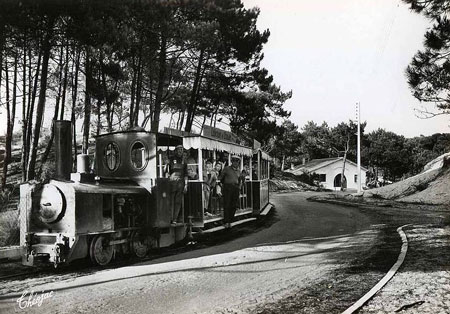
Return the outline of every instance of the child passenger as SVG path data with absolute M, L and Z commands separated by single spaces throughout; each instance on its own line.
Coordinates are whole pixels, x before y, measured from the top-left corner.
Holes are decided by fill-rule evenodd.
M 204 206 L 205 214 L 207 215 L 211 215 L 211 192 L 215 189 L 217 182 L 217 175 L 213 168 L 213 166 L 212 161 L 208 160 L 207 159 L 206 164 L 205 163 L 206 168 L 203 174 L 203 184 L 204 202 Z
M 222 164 L 220 161 L 216 161 L 214 168 L 215 174 L 216 172 L 217 181 L 215 187 L 215 188 L 213 191 L 214 196 L 222 197 L 221 189 L 221 185 L 219 180 L 218 180 L 220 173 L 221 175 L 222 168 Z

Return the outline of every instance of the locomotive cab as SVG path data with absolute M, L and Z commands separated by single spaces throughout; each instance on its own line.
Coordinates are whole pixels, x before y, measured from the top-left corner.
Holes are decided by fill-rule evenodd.
M 162 174 L 161 163 L 158 157 L 160 157 L 157 153 L 159 147 L 174 147 L 181 144 L 183 140 L 181 137 L 160 133 L 147 132 L 142 130 L 131 130 L 131 131 L 112 133 L 98 136 L 96 139 L 96 174 L 100 178 L 100 182 L 117 181 L 131 181 L 146 189 L 149 193 L 150 197 L 150 204 L 148 210 L 149 215 L 148 228 L 169 228 L 171 220 L 170 187 L 168 179 Z

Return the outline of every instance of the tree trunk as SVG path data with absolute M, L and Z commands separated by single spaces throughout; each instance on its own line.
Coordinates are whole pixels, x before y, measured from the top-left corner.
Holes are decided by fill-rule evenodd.
M 73 150 L 74 156 L 73 160 L 74 162 L 73 169 L 75 169 L 76 158 L 77 152 L 76 131 L 76 122 L 75 115 L 77 98 L 78 84 L 79 69 L 80 61 L 80 52 L 78 49 L 74 48 L 76 56 L 75 59 L 75 73 L 73 78 L 72 87 L 72 104 L 71 121 L 72 125 L 73 143 Z
M 48 69 L 51 47 L 50 41 L 53 35 L 53 21 L 50 21 L 44 40 L 42 48 L 43 50 L 43 55 L 41 77 L 40 87 L 39 98 L 36 111 L 36 119 L 34 131 L 34 135 L 31 148 L 31 154 L 28 167 L 28 171 L 29 179 L 35 179 L 35 170 L 38 146 L 43 116 L 46 100 L 46 95 L 48 75 Z
M 60 68 L 59 78 L 59 82 L 58 93 L 55 104 L 55 109 L 53 118 L 52 122 L 50 138 L 45 151 L 41 159 L 41 166 L 39 172 L 39 177 L 42 172 L 44 165 L 46 162 L 50 153 L 54 139 L 54 124 L 55 122 L 58 118 L 60 103 L 60 99 L 62 91 L 62 77 L 63 71 L 62 67 L 63 53 L 63 47 L 61 47 L 60 59 L 59 70 Z
M 63 84 L 62 93 L 61 105 L 60 112 L 60 120 L 63 120 L 64 118 L 65 104 L 66 98 L 67 84 L 68 68 L 69 58 L 68 60 L 69 54 L 69 45 L 67 42 L 66 46 L 64 72 Z
M 25 162 L 27 166 L 27 175 L 26 179 L 28 180 L 30 179 L 29 175 L 29 171 L 31 154 L 31 148 L 32 130 L 34 110 L 35 103 L 38 86 L 39 78 L 39 74 L 41 70 L 42 55 L 42 51 L 43 50 L 39 49 L 38 56 L 38 60 L 36 68 L 35 73 L 34 83 L 29 85 L 29 92 L 30 96 L 27 114 L 27 124 L 28 122 L 27 129 L 26 140 L 24 144 L 24 148 L 26 153 L 26 157 Z M 31 80 L 32 65 L 31 48 L 29 50 L 29 63 L 30 71 L 29 75 Z
M 55 111 L 58 115 L 60 103 L 62 95 L 62 87 L 63 67 L 63 58 L 64 48 L 62 45 L 60 48 L 60 56 L 58 66 L 58 90 L 55 102 Z M 59 116 L 56 115 L 53 120 L 57 120 L 57 117 Z
M 179 127 L 181 120 L 181 112 L 178 112 L 178 116 L 176 125 L 176 129 L 181 130 L 180 125 Z
M 101 101 L 99 100 L 97 100 L 97 123 L 96 134 L 97 136 L 100 135 L 101 129 Z
M 16 105 L 17 89 L 17 83 L 18 57 L 15 51 L 14 60 L 13 88 L 12 98 L 10 98 L 9 73 L 8 61 L 5 57 L 5 62 L 6 98 L 7 120 L 7 129 L 5 141 L 5 157 L 3 162 L 3 166 L 2 187 L 6 187 L 6 180 L 8 173 L 8 166 L 12 160 L 12 140 L 14 128 L 15 120 Z
M 10 121 L 11 117 L 10 98 L 9 84 L 8 61 L 6 56 L 5 61 L 5 86 L 6 104 L 7 122 L 7 126 L 5 142 L 5 153 L 3 163 L 3 169 L 2 180 L 1 185 L 3 190 L 6 186 L 6 181 L 8 166 L 10 158 L 11 142 L 11 128 Z
M 90 57 L 89 48 L 86 48 L 85 65 L 85 99 L 83 129 L 82 154 L 88 154 L 90 131 L 91 104 L 91 87 L 92 75 L 91 70 L 92 72 L 90 61 L 91 63 Z
M 201 135 L 204 126 L 206 122 L 206 119 L 207 117 L 205 113 L 201 127 L 200 133 Z
M 142 46 L 141 49 L 138 61 L 138 69 L 136 87 L 136 100 L 135 104 L 133 122 L 133 126 L 137 126 L 138 124 L 138 120 L 140 107 L 142 88 Z
M 108 128 L 108 132 L 112 132 L 112 125 L 113 113 L 111 105 L 111 102 L 108 96 L 108 93 L 106 81 L 106 76 L 104 68 L 103 57 L 103 53 L 101 50 L 100 54 L 100 58 L 101 78 L 102 86 L 105 104 L 107 128 Z M 116 81 L 115 87 L 117 87 L 117 83 Z
M 22 177 L 20 181 L 25 182 L 27 177 L 26 172 L 27 147 L 25 144 L 27 137 L 27 110 L 30 110 L 27 107 L 26 91 L 27 83 L 27 58 L 26 60 L 27 54 L 27 47 L 24 43 L 23 52 L 22 75 L 22 88 L 23 92 L 22 103 L 22 144 L 21 163 L 21 167 Z M 31 96 L 29 94 L 29 99 Z M 26 38 L 23 39 L 26 41 Z
M 3 50 L 4 36 L 3 32 L 4 26 L 3 24 L 0 24 L 0 95 L 2 95 L 2 91 L 3 65 Z M 6 178 L 5 174 L 3 173 L 3 169 L 2 167 L 0 174 L 0 190 L 3 190 L 5 186 L 6 182 L 5 180 Z
M 185 112 L 184 110 L 180 112 L 180 114 L 177 125 L 177 129 L 180 130 L 183 128 L 184 120 L 185 116 Z
M 174 114 L 172 110 L 170 117 L 169 126 L 169 128 L 172 128 L 173 116 Z
M 343 165 L 341 175 L 341 191 L 344 191 L 346 187 L 345 170 L 347 155 L 347 154 L 349 150 L 350 136 L 348 136 L 346 144 L 346 147 L 344 152 L 343 161 Z
M 130 110 L 129 113 L 129 126 L 130 128 L 133 127 L 134 123 L 134 113 L 136 86 L 137 75 L 134 57 L 133 59 L 132 66 L 133 74 L 131 88 Z
M 161 34 L 161 44 L 159 56 L 159 65 L 158 84 L 156 93 L 155 97 L 154 116 L 151 126 L 151 130 L 154 132 L 158 132 L 162 99 L 166 78 L 166 70 L 167 48 L 167 40 L 165 31 L 163 30 Z
M 194 82 L 192 90 L 190 99 L 187 110 L 187 117 L 185 129 L 186 132 L 191 132 L 192 127 L 195 115 L 195 110 L 196 110 L 198 94 L 201 82 L 201 71 L 203 63 L 204 49 L 201 49 L 196 71 Z

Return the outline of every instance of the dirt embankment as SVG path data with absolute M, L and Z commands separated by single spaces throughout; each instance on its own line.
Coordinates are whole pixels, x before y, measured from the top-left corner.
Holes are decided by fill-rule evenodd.
M 320 189 L 319 187 L 312 185 L 312 182 L 306 182 L 305 178 L 286 172 L 275 171 L 269 181 L 269 189 L 271 192 L 294 191 L 319 191 Z
M 442 168 L 429 171 L 390 185 L 375 189 L 366 191 L 365 191 L 353 197 L 358 197 L 391 200 L 408 203 L 426 204 L 433 205 L 450 205 L 450 168 L 444 169 Z
M 400 202 L 407 203 L 431 205 L 450 205 L 450 157 L 442 158 L 442 163 L 440 167 L 436 167 L 433 169 L 427 169 L 423 172 L 417 175 L 396 183 L 376 189 L 365 191 L 353 197 L 359 197 L 376 199 L 393 200 Z
M 450 157 L 448 153 L 439 157 L 427 165 L 422 173 L 398 182 L 382 187 L 361 192 L 357 194 L 352 194 L 332 193 L 310 198 L 312 200 L 336 203 L 343 203 L 350 205 L 358 206 L 362 204 L 367 204 L 379 206 L 400 207 L 418 206 L 425 209 L 431 206 L 436 209 L 446 210 L 450 210 Z

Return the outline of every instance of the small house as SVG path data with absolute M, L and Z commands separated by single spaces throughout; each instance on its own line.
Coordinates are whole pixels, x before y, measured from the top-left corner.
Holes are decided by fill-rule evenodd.
M 329 189 L 336 189 L 341 187 L 343 162 L 343 157 L 332 158 L 314 159 L 297 166 L 287 171 L 296 175 L 300 175 L 304 173 L 308 174 L 312 174 L 314 173 L 318 175 L 318 180 L 323 187 Z M 357 189 L 357 181 L 358 173 L 357 164 L 347 158 L 345 165 L 344 178 L 345 178 L 344 187 L 350 189 Z M 361 166 L 361 187 L 365 187 L 367 169 Z

